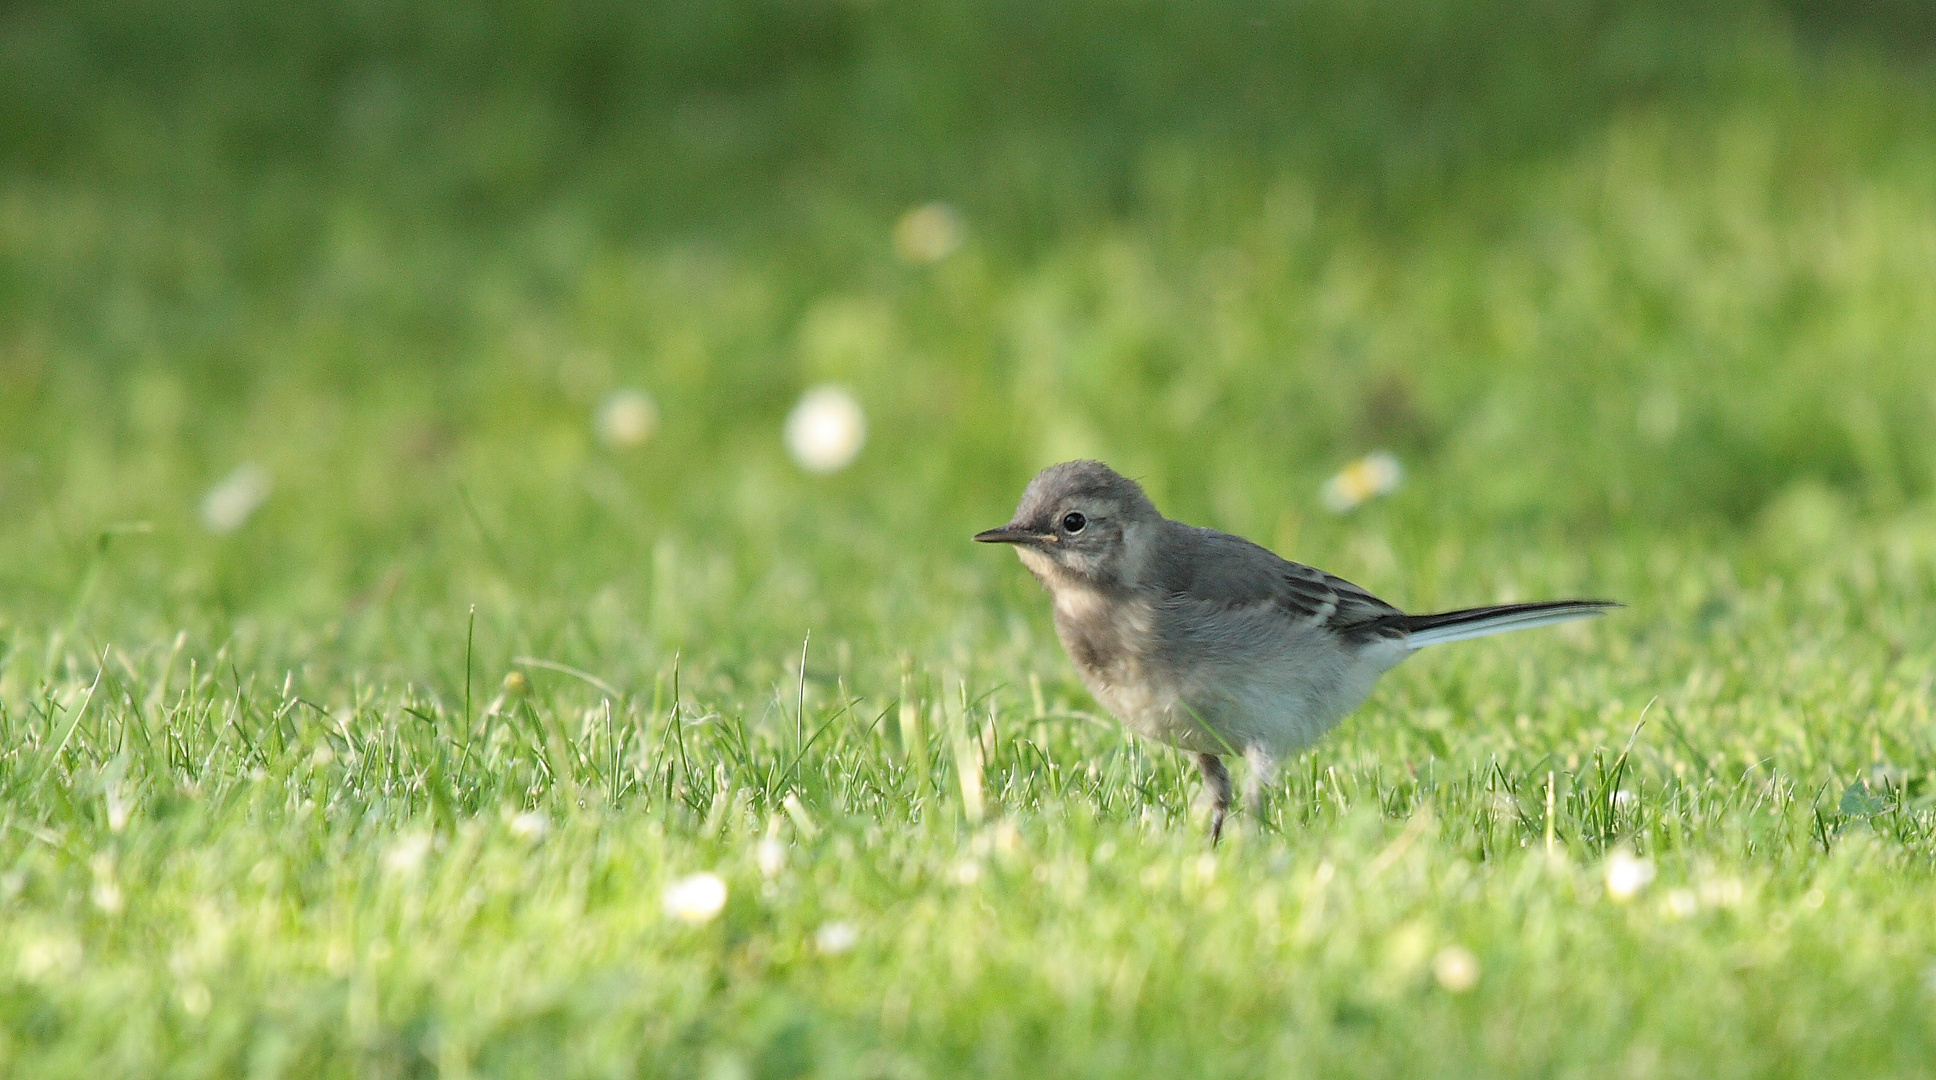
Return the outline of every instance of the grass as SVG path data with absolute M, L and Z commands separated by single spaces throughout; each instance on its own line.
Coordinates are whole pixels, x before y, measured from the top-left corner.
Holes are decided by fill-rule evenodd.
M 205 33 L 228 9 L 99 3 L 10 15 L 6 55 L 32 57 L 39 136 L 0 144 L 0 1074 L 38 1076 L 1926 1075 L 1936 1044 L 1936 726 L 1936 277 L 1936 105 L 1912 40 L 1886 53 L 1818 9 L 1570 7 L 1421 6 L 1414 28 L 1368 37 L 1350 5 L 1313 4 L 1239 48 L 1234 7 L 1181 28 L 1151 8 L 1030 22 L 1019 8 L 797 9 L 780 20 L 652 25 L 713 43 L 626 107 L 585 107 L 586 70 L 623 82 L 661 62 L 636 25 L 598 46 L 596 10 L 505 30 L 506 10 L 471 10 L 476 38 L 421 32 L 436 14 L 254 13 L 259 49 Z M 1566 594 L 1624 600 L 1609 619 L 1431 650 L 1410 661 L 1211 850 L 1184 758 L 1125 736 L 1076 683 L 1026 573 L 966 537 L 1005 518 L 1035 467 L 1085 453 L 1138 474 L 1170 515 L 1243 533 L 1418 610 Z M 788 461 L 778 431 L 802 389 L 847 384 L 868 409 L 869 445 L 850 470 L 816 479 Z M 1318 484 L 1347 459 L 1384 447 L 1407 466 L 1400 491 L 1342 518 L 1318 509 Z M 902 263 L 888 240 L 902 210 L 936 196 L 960 208 L 968 243 L 933 266 Z M 203 495 L 247 463 L 272 478 L 268 500 L 233 533 L 203 527 Z M 595 409 L 625 386 L 649 390 L 663 419 L 643 448 L 602 445 Z M 668 885 L 705 871 L 728 886 L 717 917 L 688 923 L 665 909 Z M 990 116 L 992 56 L 1019 103 Z

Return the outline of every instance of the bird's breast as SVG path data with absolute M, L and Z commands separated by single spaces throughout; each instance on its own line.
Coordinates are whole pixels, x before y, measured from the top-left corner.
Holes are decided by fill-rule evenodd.
M 1110 596 L 1095 588 L 1086 586 L 1065 586 L 1054 590 L 1054 620 L 1058 635 L 1075 663 L 1087 675 L 1090 671 L 1103 672 L 1136 667 L 1153 639 L 1153 611 L 1148 603 L 1134 599 Z
M 1053 616 L 1060 640 L 1086 686 L 1107 711 L 1135 733 L 1189 749 L 1214 750 L 1220 745 L 1179 704 L 1179 684 L 1167 675 L 1165 660 L 1151 651 L 1159 647 L 1155 624 L 1159 611 L 1148 601 L 1112 596 L 1090 589 L 1057 589 Z

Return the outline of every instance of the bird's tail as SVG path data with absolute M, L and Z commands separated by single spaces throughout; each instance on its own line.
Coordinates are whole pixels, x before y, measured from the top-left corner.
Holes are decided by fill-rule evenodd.
M 1432 645 L 1486 636 L 1509 631 L 1548 625 L 1596 616 L 1622 605 L 1610 601 L 1588 600 L 1562 600 L 1489 606 L 1432 614 L 1407 616 L 1402 624 L 1408 635 L 1408 645 L 1414 650 Z

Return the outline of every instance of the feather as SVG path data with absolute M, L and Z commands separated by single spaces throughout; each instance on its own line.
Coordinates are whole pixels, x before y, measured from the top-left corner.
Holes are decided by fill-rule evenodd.
M 1597 616 L 1622 605 L 1608 601 L 1564 600 L 1490 606 L 1424 615 L 1404 616 L 1395 623 L 1407 633 L 1407 644 L 1414 650 L 1431 645 L 1470 639 L 1516 630 L 1554 624 Z

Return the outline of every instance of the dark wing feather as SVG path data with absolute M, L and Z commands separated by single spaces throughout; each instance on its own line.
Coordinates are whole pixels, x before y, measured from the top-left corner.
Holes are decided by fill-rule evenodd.
M 1291 562 L 1253 543 L 1230 534 L 1172 523 L 1175 543 L 1166 546 L 1167 557 L 1157 574 L 1165 591 L 1200 602 L 1229 607 L 1248 606 L 1269 601 L 1292 616 L 1328 627 L 1348 637 L 1370 637 L 1402 633 L 1403 613 L 1350 582 L 1307 565 Z
M 1282 560 L 1282 576 L 1286 584 L 1278 602 L 1289 610 L 1309 617 L 1348 637 L 1370 637 L 1402 633 L 1403 613 L 1355 584 L 1313 567 Z

